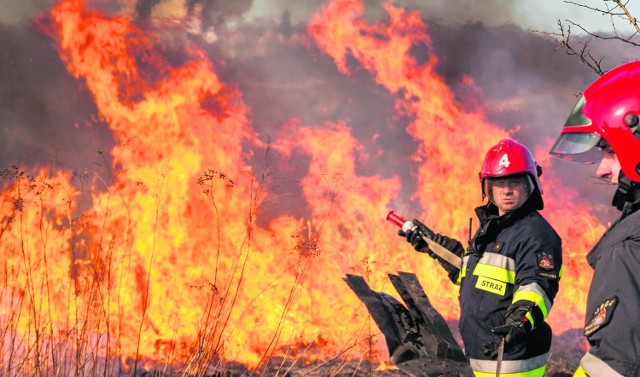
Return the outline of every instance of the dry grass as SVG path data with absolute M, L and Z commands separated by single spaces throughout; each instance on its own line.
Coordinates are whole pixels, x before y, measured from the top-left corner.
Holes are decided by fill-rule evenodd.
M 295 276 L 278 326 L 256 367 L 251 369 L 223 358 L 225 343 L 236 325 L 230 319 L 245 273 L 247 258 L 240 252 L 223 282 L 218 274 L 217 263 L 222 252 L 220 244 L 215 245 L 216 267 L 209 285 L 201 288 L 207 292 L 197 332 L 189 343 L 180 346 L 187 354 L 177 354 L 171 348 L 178 340 L 167 341 L 168 352 L 157 360 L 146 360 L 140 356 L 126 360 L 120 352 L 125 331 L 124 314 L 128 309 L 122 292 L 115 290 L 113 282 L 129 278 L 120 273 L 131 268 L 127 259 L 102 249 L 98 255 L 87 244 L 91 238 L 104 233 L 106 229 L 97 229 L 87 214 L 81 213 L 74 207 L 80 189 L 65 183 L 63 177 L 33 177 L 14 166 L 1 172 L 4 183 L 3 199 L 0 205 L 0 240 L 5 251 L 0 294 L 0 345 L 2 352 L 0 359 L 0 376 L 215 376 L 373 375 L 374 366 L 367 361 L 367 355 L 353 356 L 354 344 L 336 352 L 336 356 L 330 360 L 307 365 L 305 355 L 313 345 L 301 350 L 293 344 L 283 350 L 281 338 L 284 321 L 296 297 L 295 293 L 310 258 L 320 252 L 314 234 L 300 237 L 295 247 L 299 259 L 295 267 Z M 197 182 L 215 212 L 214 229 L 220 236 L 221 226 L 213 185 L 224 184 L 230 191 L 235 183 L 220 172 L 208 169 Z M 247 224 L 252 224 L 258 210 L 268 197 L 265 182 L 269 176 L 264 175 L 250 179 L 252 196 Z M 146 293 L 142 299 L 142 319 L 146 314 L 154 256 L 152 251 L 141 289 Z M 142 320 L 136 328 L 139 352 L 143 324 Z M 56 236 L 63 235 L 71 244 L 55 244 Z M 251 243 L 252 227 L 247 227 L 245 244 Z M 101 182 L 109 189 L 116 179 L 112 177 Z M 56 271 L 52 267 L 66 264 L 67 271 Z M 118 199 L 116 191 L 108 191 L 115 203 Z M 60 280 L 67 282 L 61 287 Z
M 88 233 L 104 231 L 90 226 L 85 214 L 76 215 L 71 199 L 54 195 L 55 190 L 73 190 L 71 186 L 60 186 L 60 178 L 32 177 L 16 167 L 0 172 L 6 183 L 0 208 L 0 240 L 5 251 L 0 294 L 0 375 L 5 376 L 319 376 L 377 376 L 390 377 L 407 375 L 398 369 L 380 370 L 370 359 L 371 336 L 348 344 L 331 359 L 309 363 L 308 353 L 312 353 L 314 344 L 301 348 L 293 339 L 290 346 L 282 348 L 282 333 L 285 319 L 296 299 L 295 294 L 311 257 L 320 253 L 316 235 L 311 233 L 297 240 L 294 251 L 298 256 L 293 282 L 277 328 L 256 367 L 250 368 L 222 358 L 226 339 L 236 325 L 229 320 L 245 273 L 246 257 L 239 253 L 230 278 L 221 281 L 216 268 L 209 286 L 203 288 L 207 293 L 197 331 L 190 343 L 181 347 L 190 351 L 185 354 L 169 352 L 158 360 L 146 360 L 140 357 L 124 361 L 120 350 L 124 328 L 122 313 L 128 309 L 120 293 L 109 282 L 123 278 L 117 271 L 128 268 L 127 261 L 116 259 L 113 254 L 92 255 L 87 248 Z M 558 335 L 554 340 L 547 376 L 571 375 L 584 351 L 580 331 Z M 220 234 L 221 228 L 213 186 L 221 183 L 231 190 L 235 182 L 215 170 L 206 170 L 198 181 L 217 217 L 214 221 L 216 233 Z M 247 223 L 251 223 L 261 205 L 268 199 L 267 175 L 251 178 L 252 203 Z M 60 287 L 60 272 L 50 268 L 52 258 L 68 258 L 69 270 L 65 271 L 67 286 Z M 70 231 L 71 246 L 55 244 L 53 235 Z M 217 261 L 222 253 L 221 244 L 214 246 Z M 245 243 L 250 243 L 252 229 L 248 226 Z M 143 326 L 140 322 L 137 335 L 139 344 Z M 149 292 L 150 277 L 143 291 Z M 114 306 L 121 316 L 112 316 Z M 63 332 L 57 324 L 66 321 Z M 106 187 L 113 183 L 105 180 Z

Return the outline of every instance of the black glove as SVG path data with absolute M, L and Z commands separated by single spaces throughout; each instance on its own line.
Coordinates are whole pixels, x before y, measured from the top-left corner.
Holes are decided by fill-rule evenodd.
M 504 352 L 508 352 L 512 348 L 518 344 L 523 343 L 532 329 L 531 321 L 525 316 L 537 307 L 533 302 L 523 300 L 513 304 L 509 308 L 506 315 L 505 324 L 494 328 L 491 331 L 496 335 L 504 338 L 505 343 Z M 484 345 L 484 355 L 495 359 L 497 357 L 499 344 L 495 342 L 492 342 Z
M 428 246 L 426 242 L 422 237 L 427 237 L 433 239 L 435 234 L 432 230 L 422 223 L 415 219 L 412 222 L 411 228 L 405 232 L 403 229 L 398 231 L 398 235 L 406 238 L 407 242 L 408 242 L 413 246 L 416 251 L 426 253 L 435 258 L 435 256 Z
M 412 220 L 413 226 L 406 232 L 402 230 L 398 231 L 398 235 L 405 237 L 409 243 L 411 243 L 416 251 L 426 253 L 439 262 L 448 273 L 452 276 L 453 273 L 458 271 L 457 267 L 452 265 L 440 257 L 431 250 L 423 237 L 428 238 L 439 244 L 453 253 L 461 257 L 464 253 L 464 249 L 461 243 L 454 239 L 435 233 L 425 225 L 416 219 Z

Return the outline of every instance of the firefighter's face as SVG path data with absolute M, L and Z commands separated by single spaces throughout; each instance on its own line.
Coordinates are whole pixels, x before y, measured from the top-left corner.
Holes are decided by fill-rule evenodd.
M 596 177 L 609 181 L 612 184 L 619 184 L 618 178 L 621 170 L 621 166 L 619 161 L 617 157 L 611 148 L 607 148 L 603 157 L 596 171 Z
M 493 203 L 498 207 L 499 215 L 514 211 L 522 205 L 526 201 L 530 194 L 529 181 L 526 176 L 518 176 L 517 177 L 491 178 L 489 181 L 490 197 Z

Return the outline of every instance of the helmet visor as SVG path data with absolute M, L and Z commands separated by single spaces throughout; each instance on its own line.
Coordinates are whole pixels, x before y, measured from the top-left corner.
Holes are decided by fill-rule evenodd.
M 604 155 L 604 149 L 607 145 L 605 140 L 598 134 L 590 131 L 595 131 L 591 126 L 593 121 L 584 114 L 585 96 L 581 95 L 571 112 L 563 128 L 563 131 L 550 150 L 550 154 L 568 161 L 581 164 L 593 164 L 601 160 Z
M 507 187 L 513 188 L 524 187 L 529 195 L 533 192 L 536 187 L 530 175 L 526 173 L 512 175 L 496 177 L 487 177 L 484 181 L 484 187 L 485 191 L 491 196 L 493 186 L 503 187 Z
M 604 157 L 604 152 L 608 147 L 606 141 L 599 135 L 595 133 L 563 133 L 557 140 L 550 150 L 550 154 L 568 161 L 581 164 L 593 164 L 598 162 Z
M 581 95 L 578 100 L 571 112 L 565 124 L 565 127 L 586 126 L 592 124 L 592 120 L 585 115 L 583 111 L 585 103 L 585 99 L 584 95 Z

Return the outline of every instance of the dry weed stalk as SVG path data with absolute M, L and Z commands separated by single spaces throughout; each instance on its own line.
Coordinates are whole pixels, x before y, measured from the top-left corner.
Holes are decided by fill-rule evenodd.
M 122 346 L 126 330 L 124 316 L 128 310 L 123 289 L 132 278 L 133 219 L 126 198 L 117 187 L 117 176 L 109 170 L 107 180 L 92 170 L 76 173 L 73 178 L 80 180 L 79 190 L 61 175 L 32 177 L 16 167 L 2 171 L 0 175 L 6 182 L 0 204 L 0 240 L 11 255 L 4 255 L 0 299 L 0 374 L 4 376 L 119 376 L 123 375 L 184 376 L 217 376 L 227 370 L 229 357 L 225 348 L 238 329 L 243 313 L 250 310 L 261 296 L 281 283 L 284 277 L 291 277 L 282 311 L 258 363 L 247 375 L 288 375 L 312 348 L 313 344 L 300 345 L 300 338 L 305 329 L 296 329 L 283 338 L 285 323 L 296 303 L 301 282 L 313 258 L 322 253 L 319 240 L 323 227 L 331 216 L 338 191 L 331 193 L 331 201 L 322 222 L 315 228 L 308 224 L 306 234 L 293 235 L 296 244 L 290 252 L 297 257 L 269 282 L 247 304 L 238 305 L 237 300 L 245 282 L 245 270 L 252 255 L 252 235 L 260 209 L 269 199 L 273 178 L 270 173 L 271 153 L 267 148 L 263 173 L 248 180 L 251 194 L 244 239 L 239 244 L 235 257 L 222 281 L 221 266 L 223 225 L 215 189 L 219 184 L 231 191 L 237 183 L 222 172 L 209 168 L 197 182 L 211 206 L 214 217 L 212 232 L 218 236 L 211 248 L 215 251 L 212 281 L 205 285 L 191 288 L 207 290 L 196 335 L 188 355 L 175 354 L 180 317 L 173 317 L 174 338 L 166 341 L 166 352 L 163 361 L 156 361 L 151 372 L 145 372 L 149 365 L 139 357 L 140 345 L 153 276 L 157 226 L 163 202 L 156 201 L 153 235 L 141 297 L 142 312 L 137 329 L 137 355 L 134 360 L 122 362 Z M 74 206 L 86 180 L 98 180 L 105 187 L 103 213 L 79 212 Z M 370 342 L 366 352 L 370 351 L 372 334 L 369 327 L 370 335 L 345 346 L 335 357 L 314 368 L 331 368 L 336 375 L 353 359 L 352 352 L 364 342 Z M 115 205 L 129 214 L 122 232 L 116 235 L 107 227 Z M 166 183 L 160 182 L 158 190 L 163 190 Z

